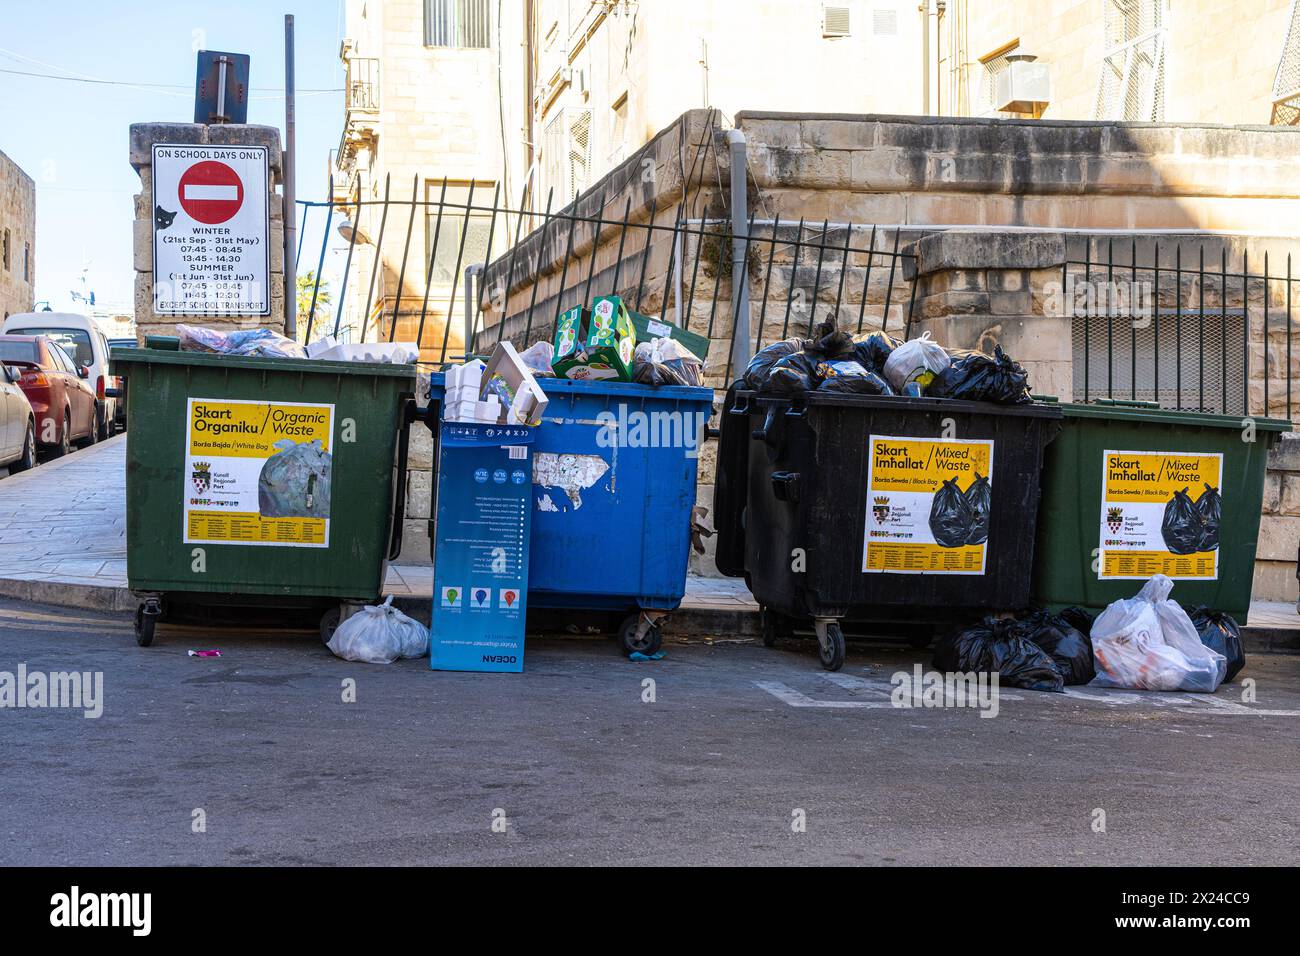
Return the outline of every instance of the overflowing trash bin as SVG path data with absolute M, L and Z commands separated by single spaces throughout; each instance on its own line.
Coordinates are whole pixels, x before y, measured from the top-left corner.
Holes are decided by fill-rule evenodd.
M 156 623 L 178 607 L 295 608 L 321 612 L 321 636 L 327 640 L 342 617 L 381 596 L 387 563 L 400 551 L 409 427 L 416 415 L 414 366 L 180 351 L 178 339 L 150 340 L 144 349 L 112 349 L 112 373 L 130 381 L 126 394 L 133 426 L 126 449 L 126 521 L 128 586 L 141 600 L 135 616 L 137 642 L 145 647 L 152 642 Z
M 1047 450 L 1043 471 L 1043 498 L 1038 523 L 1033 598 L 1047 607 L 1081 606 L 1095 612 L 1132 595 L 1139 583 L 1161 573 L 1176 582 L 1179 599 L 1185 606 L 1205 605 L 1245 623 L 1249 608 L 1268 450 L 1291 425 L 1281 420 L 1166 410 L 1149 403 L 1099 401 L 1095 404 L 1057 404 L 1063 415 L 1061 434 Z
M 531 548 L 528 572 L 527 605 L 529 609 L 606 612 L 622 616 L 617 638 L 624 653 L 654 654 L 660 648 L 662 617 L 679 606 L 685 592 L 699 451 L 712 410 L 713 392 L 708 387 L 653 386 L 629 382 L 539 377 L 546 401 L 531 444 L 532 472 Z M 443 373 L 431 374 L 431 406 L 443 407 L 447 384 Z M 437 436 L 437 415 L 431 413 L 428 423 Z

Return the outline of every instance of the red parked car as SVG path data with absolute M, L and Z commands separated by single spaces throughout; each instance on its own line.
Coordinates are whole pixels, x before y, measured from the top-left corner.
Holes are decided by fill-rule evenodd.
M 88 381 L 88 368 L 77 366 L 64 350 L 48 336 L 0 335 L 0 361 L 18 373 L 18 384 L 28 399 L 35 415 L 36 437 L 39 446 L 52 457 L 59 457 L 67 453 L 73 443 L 83 446 L 92 444 L 97 440 L 95 391 Z

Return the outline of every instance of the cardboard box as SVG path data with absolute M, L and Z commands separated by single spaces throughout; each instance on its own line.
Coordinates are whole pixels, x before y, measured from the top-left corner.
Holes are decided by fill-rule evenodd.
M 634 327 L 638 342 L 648 342 L 656 338 L 670 338 L 678 342 L 702 361 L 707 362 L 710 342 L 707 336 L 683 329 L 678 326 L 629 309 L 629 315 Z
M 562 313 L 557 321 L 552 368 L 558 377 L 580 380 L 631 380 L 634 352 L 637 339 L 635 328 L 621 297 L 608 295 L 596 297 L 590 311 L 578 305 Z
M 504 341 L 496 345 L 483 373 L 479 400 L 486 401 L 495 394 L 505 409 L 504 424 L 518 424 L 539 425 L 548 402 L 547 396 L 510 342 Z

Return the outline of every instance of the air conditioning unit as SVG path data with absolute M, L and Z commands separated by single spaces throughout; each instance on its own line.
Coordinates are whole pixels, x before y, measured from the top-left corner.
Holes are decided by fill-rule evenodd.
M 1051 93 L 1048 64 L 1036 62 L 1035 56 L 1017 50 L 1007 55 L 1007 66 L 996 75 L 994 86 L 994 106 L 998 111 L 1031 114 L 1041 112 L 1050 103 Z
M 850 7 L 841 5 L 825 5 L 823 11 L 822 34 L 824 38 L 846 37 L 850 35 Z

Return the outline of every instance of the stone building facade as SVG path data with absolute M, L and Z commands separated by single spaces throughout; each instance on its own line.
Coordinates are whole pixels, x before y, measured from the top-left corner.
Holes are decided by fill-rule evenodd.
M 12 314 L 31 311 L 34 305 L 35 273 L 35 219 L 36 193 L 34 180 L 6 155 L 0 151 L 0 314 L 6 317 Z

